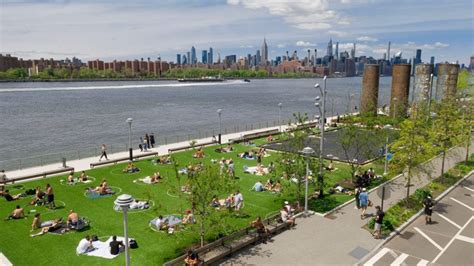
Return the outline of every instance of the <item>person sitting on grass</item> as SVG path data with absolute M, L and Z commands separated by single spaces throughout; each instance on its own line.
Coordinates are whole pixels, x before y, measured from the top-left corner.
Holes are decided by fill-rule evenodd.
M 272 191 L 276 193 L 280 193 L 282 190 L 282 186 L 280 180 L 277 180 L 274 186 L 273 187 Z
M 261 181 L 257 181 L 252 188 L 252 190 L 256 191 L 257 192 L 263 192 L 265 190 L 263 184 L 262 185 Z
M 22 197 L 22 193 L 20 193 L 16 195 L 12 196 L 9 192 L 9 190 L 4 190 L 6 191 L 0 191 L 0 196 L 2 196 L 8 201 L 12 201 L 20 199 Z
M 296 225 L 295 220 L 295 218 L 290 215 L 285 207 L 284 206 L 280 212 L 282 222 L 289 224 L 290 227 L 292 227 Z
M 171 159 L 170 156 L 164 155 L 163 156 L 162 155 L 158 161 L 158 163 L 163 164 L 169 164 L 171 163 Z
M 123 173 L 133 173 L 138 172 L 141 170 L 132 163 L 134 162 L 129 162 L 125 168 L 123 169 Z
M 240 156 L 238 157 L 249 160 L 253 160 L 255 159 L 254 154 L 252 151 L 247 151 L 238 155 Z
M 234 203 L 235 203 L 234 199 L 234 195 L 232 192 L 224 201 L 224 206 L 229 209 L 230 208 L 234 207 Z
M 194 216 L 191 210 L 186 210 L 186 213 L 182 220 L 182 223 L 185 224 L 192 224 L 196 223 Z
M 267 142 L 270 142 L 274 140 L 272 135 L 269 135 L 267 138 Z
M 71 171 L 67 179 L 68 186 L 69 185 L 73 185 L 75 184 L 75 180 L 73 174 L 74 176 L 74 171 Z
M 86 175 L 85 171 L 82 171 L 79 177 L 79 181 L 82 182 L 84 182 L 88 180 L 88 176 Z
M 85 254 L 89 252 L 94 250 L 95 248 L 93 247 L 92 240 L 89 235 L 86 235 L 85 238 L 80 241 L 76 249 L 76 254 L 80 255 L 81 254 Z
M 202 147 L 198 149 L 193 155 L 194 158 L 204 158 L 205 156 L 205 154 L 202 148 Z
M 36 234 L 32 234 L 29 236 L 33 237 L 40 236 L 46 234 L 46 233 L 54 231 L 60 228 L 61 228 L 62 224 L 62 218 L 61 218 L 54 220 L 50 226 L 48 226 L 42 227 L 40 232 Z
M 42 227 L 41 224 L 41 222 L 40 213 L 36 213 L 34 217 L 32 222 L 31 231 L 33 231 Z
M 331 160 L 328 166 L 327 166 L 324 168 L 328 171 L 332 171 L 335 170 L 334 165 L 332 160 Z
M 155 222 L 155 225 L 158 230 L 167 230 L 168 226 L 168 223 L 166 219 L 165 220 L 161 214 Z
M 273 180 L 270 178 L 269 178 L 266 183 L 264 187 L 266 189 L 264 190 L 269 190 L 269 191 L 273 190 L 274 184 Z
M 37 205 L 37 206 L 43 203 L 44 203 L 44 199 L 45 193 L 41 191 L 41 189 L 38 185 L 36 188 L 35 195 L 34 199 L 30 202 L 30 205 Z
M 214 195 L 212 200 L 210 204 L 212 207 L 216 208 L 220 207 L 220 203 L 218 197 L 215 195 Z
M 109 245 L 110 249 L 110 254 L 113 255 L 117 255 L 122 251 L 123 251 L 125 247 L 122 241 L 117 241 L 117 237 L 114 235 L 112 238 L 112 240 Z
M 241 211 L 239 210 L 243 208 L 243 203 L 244 199 L 242 194 L 238 189 L 234 195 L 234 209 L 237 211 Z
M 25 218 L 24 209 L 19 205 L 17 205 L 15 209 L 12 211 L 11 215 L 10 215 L 4 220 L 16 219 L 20 219 Z
M 71 209 L 67 218 L 67 220 L 66 224 L 68 228 L 71 226 L 77 226 L 79 221 L 79 217 L 77 213 L 73 210 Z
M 251 223 L 251 227 L 255 228 L 257 232 L 259 239 L 261 239 L 263 243 L 267 244 L 266 243 L 266 242 L 270 234 L 270 232 L 264 225 L 262 221 L 260 216 L 257 216 L 256 220 L 252 221 Z
M 198 254 L 190 250 L 188 250 L 186 257 L 184 260 L 184 264 L 187 266 L 194 266 L 199 265 L 200 262 Z

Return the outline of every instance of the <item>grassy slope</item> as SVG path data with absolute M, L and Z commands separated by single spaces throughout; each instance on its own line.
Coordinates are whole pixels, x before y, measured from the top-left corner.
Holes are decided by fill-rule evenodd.
M 123 235 L 122 214 L 112 210 L 114 197 L 91 200 L 84 196 L 85 185 L 69 186 L 61 185 L 60 180 L 66 178 L 62 176 L 25 183 L 24 188 L 32 188 L 37 185 L 44 187 L 46 183 L 50 183 L 55 190 L 57 206 L 64 202 L 67 206 L 53 211 L 49 211 L 43 207 L 25 206 L 26 211 L 34 209 L 41 213 L 43 221 L 61 217 L 66 217 L 69 210 L 74 209 L 82 216 L 86 216 L 92 221 L 90 229 L 82 233 L 72 232 L 61 236 L 50 234 L 34 238 L 29 237 L 31 222 L 34 215 L 29 215 L 28 219 L 5 222 L 0 220 L 0 250 L 16 265 L 42 265 L 46 264 L 61 265 L 68 263 L 75 265 L 81 264 L 96 265 L 121 265 L 124 259 L 122 254 L 117 259 L 109 260 L 93 257 L 75 255 L 75 248 L 78 243 L 86 234 L 102 236 Z M 177 192 L 178 185 L 173 173 L 173 167 L 169 165 L 154 166 L 149 159 L 135 163 L 142 171 L 135 174 L 122 174 L 121 170 L 125 164 L 116 165 L 89 170 L 87 174 L 96 178 L 91 186 L 96 186 L 102 178 L 106 178 L 110 186 L 120 187 L 123 193 L 131 194 L 136 198 L 150 198 L 156 202 L 155 207 L 147 211 L 139 213 L 130 213 L 129 218 L 129 235 L 136 239 L 141 248 L 131 251 L 131 259 L 134 264 L 143 265 L 156 265 L 174 257 L 185 248 L 198 241 L 198 226 L 193 226 L 184 231 L 171 235 L 161 232 L 154 232 L 148 226 L 148 221 L 160 214 L 179 214 L 189 207 L 186 194 Z M 269 214 L 277 212 L 285 199 L 279 195 L 273 194 L 267 192 L 259 193 L 248 191 L 258 179 L 265 181 L 265 177 L 258 177 L 243 173 L 243 165 L 254 166 L 257 161 L 250 161 L 237 158 L 237 153 L 242 152 L 251 148 L 240 145 L 235 145 L 236 151 L 226 154 L 219 154 L 214 152 L 215 147 L 204 148 L 207 156 L 203 161 L 208 162 L 212 158 L 218 159 L 222 157 L 233 158 L 236 163 L 236 173 L 239 178 L 239 184 L 246 203 L 244 211 L 248 216 L 241 218 L 231 217 L 232 222 L 231 229 L 243 227 L 258 215 L 264 217 Z M 159 170 L 165 178 L 165 182 L 155 185 L 146 185 L 132 183 L 135 179 L 149 175 Z M 16 204 L 26 205 L 32 199 L 28 198 L 19 201 L 9 202 L 0 199 L 0 214 L 3 218 L 8 215 Z M 347 165 L 341 164 L 335 164 L 340 169 L 330 174 L 331 178 L 328 183 L 333 184 L 342 178 L 350 176 L 350 171 Z M 192 151 L 176 153 L 175 157 L 181 166 L 185 166 L 191 159 Z M 334 195 L 329 200 L 339 203 L 344 201 L 351 197 Z M 264 159 L 264 165 L 276 159 L 277 155 L 273 155 Z M 9 186 L 12 193 L 23 191 Z

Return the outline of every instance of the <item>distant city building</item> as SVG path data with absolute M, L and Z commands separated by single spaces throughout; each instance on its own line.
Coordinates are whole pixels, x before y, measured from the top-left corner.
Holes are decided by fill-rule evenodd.
M 260 50 L 257 50 L 256 53 L 256 65 L 260 65 L 262 61 L 261 58 Z
M 208 54 L 207 50 L 202 50 L 202 61 L 200 61 L 204 64 L 208 64 Z
M 268 61 L 268 48 L 265 37 L 264 39 L 261 50 L 261 64 L 266 65 Z
M 327 46 L 327 57 L 329 58 L 333 56 L 333 47 L 332 40 L 331 38 Z
M 211 65 L 214 63 L 213 58 L 213 49 L 211 46 L 209 49 L 208 56 L 207 61 L 208 59 L 208 64 Z
M 194 46 L 192 46 L 191 51 L 191 64 L 193 65 L 197 64 L 197 59 L 196 50 Z
M 430 64 L 433 65 L 435 64 L 435 57 L 433 56 L 431 56 L 430 60 Z
M 336 42 L 335 55 L 336 59 L 339 60 L 339 42 Z
M 237 56 L 235 55 L 227 55 L 229 56 L 225 56 L 225 61 L 224 59 L 226 67 L 229 68 L 229 67 L 237 62 Z
M 191 52 L 187 52 L 187 64 L 190 65 L 192 64 L 192 61 Z
M 176 60 L 177 65 L 181 65 L 181 54 L 177 54 L 177 59 L 176 57 L 177 62 Z

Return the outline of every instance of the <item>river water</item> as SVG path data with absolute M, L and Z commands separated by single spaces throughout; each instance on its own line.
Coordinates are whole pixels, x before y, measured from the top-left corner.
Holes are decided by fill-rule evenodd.
M 39 158 L 50 156 L 57 160 L 57 153 L 62 153 L 69 158 L 96 155 L 98 146 L 102 143 L 108 144 L 112 151 L 125 150 L 128 139 L 128 125 L 125 121 L 129 117 L 133 118 L 134 147 L 138 145 L 138 138 L 148 132 L 152 132 L 158 136 L 159 143 L 181 141 L 210 135 L 218 133 L 218 120 L 217 109 L 222 109 L 222 132 L 241 130 L 265 126 L 267 122 L 271 125 L 278 121 L 279 111 L 278 103 L 282 102 L 281 117 L 287 121 L 296 112 L 308 113 L 312 116 L 318 113 L 314 105 L 314 98 L 321 93 L 313 87 L 317 83 L 323 83 L 323 79 L 262 79 L 253 80 L 249 83 L 237 80 L 220 83 L 194 83 L 186 84 L 173 81 L 37 82 L 0 83 L 0 162 L 0 166 L 8 169 L 17 168 L 17 158 L 33 157 L 29 164 L 39 164 Z M 327 80 L 327 115 L 333 115 L 344 113 L 358 105 L 362 80 L 359 76 L 351 78 L 335 78 Z M 382 77 L 380 81 L 379 106 L 387 104 L 389 99 L 391 77 Z

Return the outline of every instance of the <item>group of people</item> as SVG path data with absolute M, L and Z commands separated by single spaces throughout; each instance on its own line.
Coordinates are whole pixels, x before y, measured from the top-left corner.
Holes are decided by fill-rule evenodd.
M 356 172 L 355 176 L 356 184 L 358 187 L 369 187 L 373 179 L 374 181 L 377 177 L 373 168 L 369 168 L 366 172 L 365 170 L 364 173 L 362 175 L 357 172 Z
M 46 234 L 46 233 L 55 231 L 62 228 L 64 225 L 64 231 L 68 231 L 72 229 L 78 229 L 79 224 L 81 221 L 79 217 L 78 213 L 73 210 L 70 210 L 65 225 L 62 218 L 62 217 L 56 219 L 43 222 L 41 221 L 41 217 L 40 213 L 35 214 L 32 223 L 31 228 L 31 232 L 38 229 L 42 229 L 38 233 L 29 235 L 32 237 L 40 236 Z
M 231 177 L 235 177 L 235 167 L 234 162 L 232 159 L 228 159 L 222 158 L 221 159 L 219 162 L 220 170 L 220 174 L 222 175 L 226 173 L 227 174 Z
M 232 209 L 238 211 L 242 209 L 244 205 L 244 203 L 243 205 L 244 199 L 242 193 L 238 190 L 234 193 L 232 193 L 227 197 L 225 199 L 219 200 L 217 196 L 215 194 L 210 204 L 213 207 L 219 209 L 222 207 L 226 209 Z
M 80 241 L 76 249 L 76 253 L 79 255 L 80 254 L 86 254 L 90 252 L 95 250 L 95 248 L 93 244 L 94 240 L 93 238 L 88 235 Z M 124 250 L 125 246 L 123 242 L 117 240 L 117 236 L 113 235 L 115 236 L 112 236 L 112 240 L 109 244 L 109 251 L 111 255 L 117 255 Z
M 145 177 L 146 178 L 137 179 L 140 181 L 146 184 L 155 184 L 161 181 L 162 180 L 162 176 L 161 176 L 160 172 L 155 172 L 153 175 Z
M 108 184 L 106 180 L 107 179 L 103 179 L 101 183 L 95 188 L 90 188 L 86 189 L 87 192 L 92 193 L 97 193 L 100 195 L 109 195 L 116 194 Z
M 85 172 L 86 171 L 82 171 L 78 178 L 75 178 L 74 175 L 74 171 L 72 171 L 69 175 L 67 179 L 67 184 L 69 185 L 73 185 L 79 182 L 86 183 L 89 179 Z
M 35 194 L 33 199 L 30 203 L 30 205 L 40 206 L 41 205 L 47 205 L 45 206 L 53 210 L 56 206 L 55 205 L 54 198 L 54 194 L 52 186 L 48 183 L 45 188 L 45 192 L 41 190 L 41 187 L 37 186 L 35 190 Z M 18 199 L 18 197 L 14 197 L 14 199 Z
M 147 150 L 153 148 L 154 148 L 155 144 L 156 144 L 155 139 L 155 137 L 153 133 L 148 134 L 147 132 L 144 136 L 145 137 L 140 137 L 139 149 L 143 152 L 149 151 Z
M 122 171 L 124 173 L 135 173 L 140 171 L 140 170 L 134 163 L 130 161 L 127 165 Z
M 282 185 L 280 181 L 281 180 L 273 181 L 274 180 L 270 178 L 266 181 L 265 186 L 260 180 L 255 183 L 251 190 L 253 190 L 257 192 L 270 191 L 277 193 L 280 193 L 282 190 Z
M 188 209 L 180 220 L 176 220 L 174 215 L 164 217 L 161 215 L 158 216 L 158 218 L 154 219 L 154 223 L 153 225 L 159 230 L 169 230 L 167 231 L 171 233 L 176 229 L 177 229 L 179 224 L 185 225 L 190 224 L 195 224 L 196 220 L 193 213 L 190 209 Z

